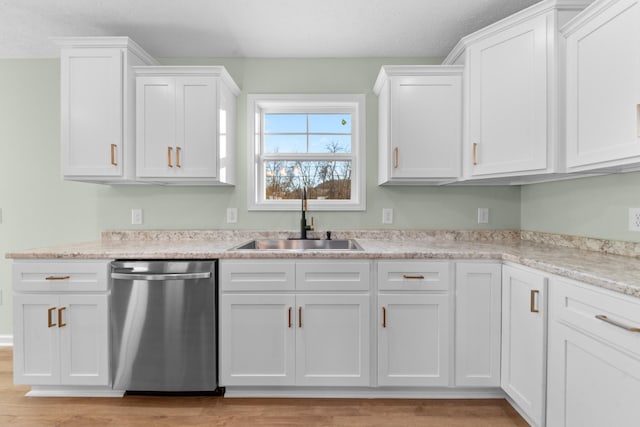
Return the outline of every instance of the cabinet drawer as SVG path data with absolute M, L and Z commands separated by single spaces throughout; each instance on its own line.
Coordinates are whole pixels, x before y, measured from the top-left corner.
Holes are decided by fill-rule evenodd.
M 296 265 L 296 288 L 299 290 L 312 290 L 317 291 L 321 290 L 340 291 L 368 291 L 370 288 L 370 263 L 365 261 L 357 262 L 349 262 L 329 261 L 327 262 L 298 262 Z
M 558 279 L 553 279 L 549 286 L 551 311 L 554 320 L 582 330 L 596 337 L 640 356 L 640 299 L 604 291 L 592 286 Z M 636 328 L 633 330 L 628 330 L 624 328 Z
M 220 287 L 222 291 L 262 291 L 285 290 L 294 290 L 295 286 L 295 263 L 290 261 L 270 260 L 260 261 L 228 260 L 222 260 L 220 264 L 219 277 L 220 275 Z
M 450 266 L 448 262 L 406 261 L 401 261 L 397 262 L 378 262 L 378 286 L 379 290 L 440 291 L 447 291 L 449 288 Z
M 110 260 L 84 262 L 80 261 L 14 261 L 13 266 L 13 281 L 14 291 L 19 292 L 42 291 L 50 292 L 89 291 L 108 291 L 108 276 Z

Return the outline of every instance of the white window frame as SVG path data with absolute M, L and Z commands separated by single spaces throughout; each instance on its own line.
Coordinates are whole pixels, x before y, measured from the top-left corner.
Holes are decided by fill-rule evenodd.
M 364 94 L 247 94 L 249 163 L 248 211 L 291 211 L 300 209 L 300 200 L 265 200 L 264 185 L 265 181 L 263 164 L 265 160 L 262 151 L 262 132 L 261 117 L 265 111 L 274 112 L 304 113 L 333 112 L 348 109 L 352 114 L 352 139 L 351 154 L 345 157 L 352 160 L 351 200 L 308 200 L 308 211 L 366 211 L 365 132 L 365 102 L 366 98 Z M 314 160 L 314 154 L 308 154 L 309 160 Z M 274 157 L 270 154 L 269 159 Z

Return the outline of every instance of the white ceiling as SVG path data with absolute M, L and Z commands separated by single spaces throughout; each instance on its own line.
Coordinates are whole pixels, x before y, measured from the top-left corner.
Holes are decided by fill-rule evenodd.
M 445 57 L 461 37 L 537 2 L 537 0 L 0 0 L 0 58 L 23 58 L 58 57 L 58 50 L 48 38 L 52 36 L 130 36 L 154 57 Z

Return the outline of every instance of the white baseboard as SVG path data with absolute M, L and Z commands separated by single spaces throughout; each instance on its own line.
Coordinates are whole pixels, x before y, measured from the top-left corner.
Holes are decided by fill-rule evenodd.
M 418 387 L 414 388 L 390 387 L 370 388 L 364 387 L 360 388 L 322 387 L 259 387 L 227 386 L 225 392 L 225 398 L 242 397 L 240 398 L 257 397 L 264 398 L 268 397 L 275 398 L 388 398 L 411 399 L 485 399 L 489 398 L 494 399 L 505 398 L 505 394 L 500 388 L 434 388 Z
M 12 347 L 13 345 L 13 336 L 11 335 L 0 335 L 0 347 Z
M 49 386 L 32 386 L 31 390 L 25 394 L 29 397 L 93 397 L 116 398 L 122 398 L 125 392 L 121 390 L 116 390 L 106 387 L 93 387 Z

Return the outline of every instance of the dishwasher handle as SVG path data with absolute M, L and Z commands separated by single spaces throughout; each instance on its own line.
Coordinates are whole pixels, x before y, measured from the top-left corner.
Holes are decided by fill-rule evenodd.
M 175 280 L 203 279 L 207 279 L 211 278 L 211 272 L 185 273 L 150 274 L 128 273 L 120 273 L 114 272 L 110 274 L 113 279 L 134 280 L 154 281 Z

